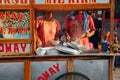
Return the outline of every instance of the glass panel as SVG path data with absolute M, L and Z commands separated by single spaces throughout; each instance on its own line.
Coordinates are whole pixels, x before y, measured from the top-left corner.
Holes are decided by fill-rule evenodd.
M 109 3 L 111 1 L 109 0 L 96 0 L 96 3 Z
M 17 62 L 13 62 L 11 63 L 0 63 L 0 80 L 24 80 L 24 63 L 23 62 L 19 62 L 15 63 Z
M 0 10 L 0 38 L 6 38 L 4 39 L 11 38 L 30 38 L 30 11 L 28 10 Z
M 89 4 L 94 3 L 109 3 L 111 1 L 109 0 L 35 0 L 35 4 L 78 4 L 91 3 Z
M 108 80 L 108 60 L 104 60 L 106 59 L 102 60 L 74 60 L 74 72 L 79 72 L 87 76 L 88 77 L 89 77 L 93 80 Z M 79 79 L 74 79 L 77 80 Z
M 32 79 L 30 80 L 55 80 L 55 78 L 62 74 L 66 72 L 66 61 L 45 61 L 43 62 L 32 62 L 31 67 L 31 71 Z
M 44 12 L 46 11 L 37 11 L 35 12 L 36 16 L 35 14 L 36 24 L 37 24 L 36 27 L 36 33 L 38 33 L 36 37 L 36 40 L 34 40 L 37 44 L 34 45 L 36 46 L 36 53 L 39 52 L 39 53 L 37 54 L 42 53 L 41 51 L 43 50 L 43 54 L 42 54 L 43 56 L 45 52 L 49 51 L 48 56 L 49 55 L 52 53 L 53 53 L 56 55 L 57 54 L 63 53 L 67 54 L 72 53 L 76 53 L 76 55 L 78 50 L 82 50 L 81 53 L 98 53 L 98 43 L 100 43 L 101 35 L 101 25 L 102 21 L 101 14 L 102 16 L 102 11 L 96 12 L 98 11 L 86 11 L 87 13 L 93 17 L 93 21 L 92 22 L 94 21 L 95 24 L 93 25 L 96 29 L 96 31 L 94 35 L 90 37 L 90 50 L 84 50 L 85 48 L 83 45 L 80 49 L 79 45 L 82 45 L 77 43 L 77 38 L 79 39 L 79 36 L 80 36 L 84 33 L 81 32 L 84 31 L 83 26 L 84 28 L 83 24 L 85 24 L 82 18 L 76 18 L 79 16 L 77 16 L 79 11 L 80 10 L 72 12 L 75 14 L 71 15 L 72 14 L 68 11 L 55 11 L 51 12 L 53 13 L 53 19 L 50 20 L 58 20 L 59 23 L 61 28 L 60 33 L 61 36 L 60 37 L 61 42 L 57 44 L 56 43 L 55 46 L 59 45 L 63 45 L 62 49 L 63 48 L 65 48 L 64 47 L 77 50 L 76 52 L 71 52 L 74 50 L 70 51 L 72 50 L 67 51 L 63 49 L 62 50 L 58 48 L 56 52 L 57 53 L 54 53 L 53 50 L 52 51 L 52 52 L 50 50 L 53 49 L 54 49 L 53 46 L 54 47 L 54 43 L 52 43 L 52 40 L 54 40 L 54 37 L 51 37 L 51 31 L 53 30 L 57 32 L 56 28 L 51 28 L 55 26 L 53 26 L 49 28 L 48 29 L 48 24 L 49 26 L 53 25 L 48 23 L 52 22 L 51 23 L 54 21 L 50 21 L 48 22 L 45 18 L 45 13 L 48 11 Z M 66 26 L 69 28 L 69 30 L 65 29 L 69 32 L 70 35 L 74 35 L 72 34 L 75 33 L 74 36 L 70 36 L 74 38 L 73 40 L 71 39 L 72 40 L 70 41 L 76 41 L 76 43 L 64 44 L 62 43 L 65 42 L 66 42 L 66 36 L 64 34 L 65 25 Z M 49 43 L 53 44 L 51 45 L 47 45 L 47 42 L 48 38 L 49 38 Z M 68 19 L 69 24 L 64 25 L 66 21 L 67 24 L 66 18 L 67 19 Z M 46 37 L 45 34 L 46 32 L 48 34 L 46 34 L 47 36 L 49 35 L 50 37 Z M 44 46 L 44 49 L 41 49 L 41 48 L 40 46 Z M 41 45 L 38 45 L 38 43 L 40 43 L 41 41 Z M 80 21 L 79 23 L 80 19 L 82 19 L 81 22 Z M 77 36 L 75 35 L 77 34 L 80 34 Z M 53 47 L 51 48 L 47 48 L 49 47 Z M 81 24 L 81 26 L 78 25 Z M 68 31 L 71 30 L 71 32 Z M 87 45 L 85 44 L 84 44 L 85 46 Z M 45 23 L 44 25 L 42 24 Z M 72 26 L 70 27 L 67 26 Z M 82 14 L 81 16 L 83 16 Z M 45 41 L 46 39 L 46 43 Z M 84 41 L 83 43 L 85 43 Z M 38 48 L 38 47 L 40 47 L 40 48 Z M 96 17 L 97 16 L 99 17 Z M 46 28 L 43 28 L 44 27 Z M 41 40 L 38 40 L 39 39 Z M 58 51 L 60 52 L 57 52 Z

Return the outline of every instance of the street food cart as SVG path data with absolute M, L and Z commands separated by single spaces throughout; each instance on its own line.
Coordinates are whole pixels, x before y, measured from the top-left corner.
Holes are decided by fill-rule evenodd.
M 112 45 L 110 49 L 110 53 L 89 52 L 84 54 L 73 55 L 69 54 L 61 55 L 36 55 L 35 52 L 36 49 L 35 46 L 34 36 L 35 32 L 35 23 L 36 16 L 39 12 L 40 11 L 47 11 L 51 10 L 56 11 L 60 14 L 66 12 L 73 10 L 102 10 L 102 23 L 104 23 L 105 15 L 105 10 L 110 10 L 110 26 L 111 38 L 110 45 L 113 44 L 113 32 L 114 20 L 113 22 L 114 16 L 114 0 L 0 0 L 0 37 L 1 35 L 0 42 L 0 80 L 9 80 L 7 79 L 14 80 L 53 80 L 63 74 L 69 72 L 79 72 L 91 78 L 91 80 L 113 80 L 113 67 L 114 55 L 112 47 Z M 104 32 L 104 24 L 102 24 L 102 28 L 103 32 L 102 31 L 101 37 L 103 40 Z M 67 80 L 74 80 L 73 77 L 67 77 Z M 66 80 L 66 77 L 62 79 Z M 78 80 L 80 79 L 75 79 Z

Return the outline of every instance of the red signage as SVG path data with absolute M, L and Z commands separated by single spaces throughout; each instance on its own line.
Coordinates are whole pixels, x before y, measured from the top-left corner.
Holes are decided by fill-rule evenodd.
M 11 28 L 13 27 L 9 28 L 0 27 L 0 34 L 18 34 L 16 33 L 21 34 L 28 34 L 28 28 Z M 5 31 L 8 30 L 8 33 Z
M 29 0 L 0 0 L 0 4 L 4 4 L 4 5 L 6 4 L 9 5 L 7 4 L 11 5 L 9 4 L 14 5 L 12 4 L 21 5 L 25 5 L 29 3 Z
M 11 18 L 21 20 L 23 19 L 24 15 L 23 13 L 19 13 L 14 11 L 13 12 L 9 11 L 5 11 L 5 12 L 0 11 L 0 19 L 8 18 L 6 19 Z
M 0 52 L 26 52 L 27 50 L 28 45 L 26 44 L 0 44 Z
M 59 63 L 57 63 L 52 66 L 47 69 L 49 70 L 47 70 L 40 75 L 39 75 L 37 80 L 49 80 L 49 78 L 50 78 L 59 72 L 60 72 L 60 68 Z

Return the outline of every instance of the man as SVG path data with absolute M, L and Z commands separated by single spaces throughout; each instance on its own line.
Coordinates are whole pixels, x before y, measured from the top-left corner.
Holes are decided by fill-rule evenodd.
M 86 50 L 90 50 L 90 46 L 89 37 L 93 35 L 95 32 L 95 28 L 94 23 L 92 17 L 85 12 L 81 11 L 76 11 L 78 12 L 69 12 L 71 13 L 67 15 L 64 23 L 64 32 L 66 36 L 67 41 L 76 41 L 81 45 L 82 45 L 86 46 Z
M 36 40 L 37 40 L 37 47 L 41 47 L 39 46 L 46 47 L 53 46 L 52 41 L 53 40 L 59 40 L 60 29 L 61 29 L 59 22 L 53 17 L 53 12 L 51 11 L 45 11 L 43 16 L 41 16 L 37 17 L 37 22 L 36 26 L 37 30 L 37 36 L 38 36 Z

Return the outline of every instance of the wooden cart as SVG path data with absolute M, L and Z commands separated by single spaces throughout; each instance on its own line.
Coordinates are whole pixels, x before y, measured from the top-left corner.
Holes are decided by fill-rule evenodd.
M 38 11 L 48 10 L 61 11 L 81 10 L 102 10 L 102 23 L 104 23 L 105 19 L 105 12 L 106 10 L 110 10 L 110 25 L 111 39 L 110 44 L 113 44 L 113 38 L 114 14 L 114 0 L 105 0 L 108 2 L 97 2 L 97 0 L 88 0 L 88 2 L 85 1 L 87 0 L 43 0 L 43 2 L 37 2 L 37 0 L 14 0 L 16 1 L 8 0 L 3 0 L 1 1 L 0 2 L 0 19 L 1 19 L 5 18 L 1 15 L 3 14 L 7 17 L 9 17 L 9 15 L 12 15 L 12 18 L 19 18 L 17 17 L 16 17 L 15 13 L 11 13 L 13 12 L 16 11 L 14 12 L 21 13 L 18 11 L 22 11 L 22 10 L 29 13 L 29 22 L 30 36 L 27 38 L 6 38 L 0 38 L 0 44 L 2 44 L 2 48 L 4 50 L 1 50 L 0 55 L 1 55 L 0 60 L 2 62 L 23 62 L 24 64 L 24 80 L 31 80 L 31 62 L 37 61 L 66 61 L 66 70 L 69 72 L 73 71 L 74 66 L 73 65 L 73 61 L 76 60 L 99 60 L 103 59 L 108 60 L 109 64 L 108 65 L 108 80 L 113 80 L 113 65 L 114 57 L 113 48 L 110 48 L 110 54 L 98 54 L 100 53 L 92 54 L 87 54 L 73 55 L 69 55 L 45 56 L 38 56 L 33 54 L 35 50 L 34 36 L 35 30 L 35 12 Z M 18 45 L 14 45 L 15 49 L 14 47 L 15 50 L 11 51 L 9 46 L 8 52 L 5 52 L 5 50 L 3 48 L 7 44 L 29 44 L 29 51 L 23 51 L 25 50 L 19 51 L 18 49 Z M 104 24 L 102 24 L 102 31 L 103 29 L 101 36 L 103 40 L 104 33 Z M 68 1 L 68 3 L 63 2 L 65 1 Z M 73 79 L 69 79 L 67 80 L 71 80 Z M 44 2 L 45 1 L 47 2 Z

